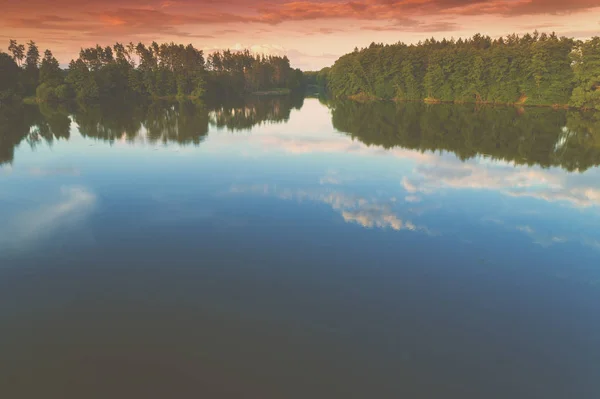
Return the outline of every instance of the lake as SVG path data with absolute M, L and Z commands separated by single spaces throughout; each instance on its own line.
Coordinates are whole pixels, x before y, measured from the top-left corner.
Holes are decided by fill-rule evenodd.
M 71 109 L 28 106 L 0 111 L 0 396 L 7 398 L 496 398 L 600 398 L 600 115 L 554 109 L 381 103 L 330 102 L 313 98 L 278 97 L 210 104 L 120 104 Z

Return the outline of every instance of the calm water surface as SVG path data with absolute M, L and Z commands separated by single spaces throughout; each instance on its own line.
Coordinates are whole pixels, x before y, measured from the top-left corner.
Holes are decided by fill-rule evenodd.
M 45 107 L 6 110 L 0 120 L 0 398 L 172 398 L 596 398 L 600 397 L 600 168 L 600 116 L 543 109 L 481 108 L 470 106 L 323 103 L 316 99 L 278 98 L 215 106 L 193 104 L 93 107 L 68 112 Z

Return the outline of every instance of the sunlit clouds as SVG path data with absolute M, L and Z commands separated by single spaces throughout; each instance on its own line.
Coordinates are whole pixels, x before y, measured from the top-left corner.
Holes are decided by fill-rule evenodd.
M 435 194 L 448 190 L 467 190 L 494 191 L 508 197 L 532 198 L 574 208 L 600 208 L 600 171 L 596 168 L 589 169 L 584 173 L 568 173 L 559 168 L 543 168 L 539 166 L 520 166 L 512 162 L 497 160 L 481 155 L 462 161 L 453 154 L 447 152 L 437 153 L 416 151 L 399 147 L 387 149 L 377 146 L 369 146 L 356 139 L 352 139 L 342 133 L 324 134 L 317 133 L 328 123 L 330 116 L 315 100 L 306 100 L 302 110 L 315 110 L 311 113 L 313 120 L 310 125 L 304 120 L 297 120 L 292 116 L 287 125 L 288 129 L 293 129 L 298 124 L 298 134 L 282 134 L 278 125 L 267 125 L 251 135 L 237 135 L 217 136 L 210 144 L 216 151 L 238 143 L 253 148 L 252 155 L 256 156 L 272 153 L 282 153 L 299 156 L 320 155 L 351 155 L 355 157 L 375 157 L 392 161 L 409 168 L 410 172 L 397 177 L 398 185 L 403 188 L 406 202 L 416 203 L 421 201 L 424 196 Z M 329 171 L 319 179 L 321 184 L 342 184 L 358 177 L 334 171 Z M 390 171 L 397 167 L 389 163 Z
M 488 198 L 491 212 L 480 222 L 490 228 L 500 228 L 521 239 L 544 247 L 577 243 L 599 250 L 600 237 L 591 230 L 573 231 L 568 225 L 552 229 L 544 221 L 548 211 L 559 216 L 563 211 L 571 215 L 586 214 L 593 220 L 600 216 L 600 170 L 591 168 L 582 173 L 570 173 L 559 167 L 544 168 L 536 165 L 527 166 L 479 155 L 463 161 L 451 152 L 423 152 L 400 147 L 384 148 L 374 145 L 370 146 L 339 132 L 327 133 L 329 113 L 314 100 L 307 99 L 301 111 L 293 111 L 285 130 L 276 124 L 262 126 L 248 134 L 226 134 L 210 133 L 206 145 L 209 151 L 219 152 L 234 147 L 243 147 L 251 160 L 283 155 L 288 159 L 301 159 L 303 163 L 311 164 L 317 160 L 327 160 L 324 172 L 305 185 L 263 183 L 257 184 L 233 183 L 229 194 L 263 196 L 296 202 L 301 205 L 307 202 L 327 205 L 344 222 L 370 229 L 384 229 L 398 231 L 412 231 L 442 236 L 452 234 L 446 224 L 435 219 L 442 212 L 465 212 L 467 204 L 448 203 L 447 198 Z M 508 212 L 514 220 L 503 220 L 505 215 L 494 213 L 492 203 L 518 209 L 518 214 Z M 379 182 L 395 182 L 379 192 L 364 187 L 379 187 Z M 474 239 L 462 230 L 466 241 Z M 370 170 L 363 165 L 375 165 L 379 166 Z M 306 117 L 310 113 L 310 123 Z
M 402 219 L 395 206 L 395 198 L 388 198 L 368 197 L 357 194 L 352 194 L 342 191 L 331 190 L 326 187 L 301 189 L 283 188 L 268 184 L 246 185 L 233 185 L 230 189 L 230 194 L 249 194 L 271 196 L 285 200 L 292 200 L 302 203 L 307 201 L 327 204 L 342 217 L 345 222 L 359 225 L 366 228 L 379 228 L 383 229 L 421 231 L 430 234 L 428 228 L 417 226 L 409 220 Z
M 550 169 L 517 167 L 507 162 L 486 162 L 484 158 L 477 158 L 463 162 L 449 155 L 445 155 L 428 164 L 426 163 L 417 164 L 414 170 L 414 175 L 409 179 L 405 177 L 402 183 L 409 194 L 425 194 L 445 189 L 493 190 L 512 197 L 529 197 L 551 202 L 556 202 L 575 207 L 600 207 L 600 187 L 593 176 L 599 175 L 597 169 L 590 170 L 585 175 L 568 174 L 558 169 Z

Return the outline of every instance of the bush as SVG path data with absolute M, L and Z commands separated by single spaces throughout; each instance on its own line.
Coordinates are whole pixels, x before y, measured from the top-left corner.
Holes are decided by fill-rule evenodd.
M 47 83 L 42 83 L 36 90 L 36 95 L 39 102 L 44 103 L 52 103 L 65 102 L 69 100 L 72 96 L 72 91 L 69 85 L 63 84 L 56 86 L 52 86 Z
M 73 95 L 72 90 L 70 86 L 66 84 L 61 84 L 54 89 L 55 94 L 58 100 L 62 102 L 68 101 L 69 99 L 73 97 Z
M 56 95 L 54 88 L 49 86 L 47 83 L 42 83 L 44 84 L 39 85 L 36 90 L 36 95 L 38 99 L 39 102 L 56 102 L 58 101 L 58 97 Z

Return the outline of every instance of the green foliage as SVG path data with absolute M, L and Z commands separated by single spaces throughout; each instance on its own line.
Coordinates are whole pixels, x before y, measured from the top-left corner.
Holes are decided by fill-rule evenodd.
M 222 52 L 215 52 L 209 55 L 207 60 L 208 78 L 208 92 L 221 97 L 230 97 L 246 93 L 265 91 L 280 88 L 286 88 L 292 90 L 298 90 L 304 87 L 304 80 L 303 73 L 298 69 L 291 68 L 289 59 L 285 56 L 275 56 L 253 55 L 247 50 L 236 52 L 226 50 Z
M 8 50 L 12 55 L 13 59 L 18 65 L 20 67 L 24 58 L 25 58 L 25 46 L 21 44 L 18 44 L 16 40 L 10 38 Z
M 0 105 L 8 101 L 14 96 L 19 94 L 19 81 L 20 69 L 14 60 L 7 53 L 0 52 Z
M 410 100 L 427 100 L 437 102 L 520 103 L 536 105 L 562 105 L 570 103 L 576 106 L 592 108 L 600 107 L 600 39 L 596 38 L 585 42 L 535 32 L 521 37 L 512 35 L 494 40 L 478 34 L 467 40 L 441 40 L 429 39 L 412 46 L 401 43 L 392 45 L 374 44 L 340 57 L 327 73 L 327 88 L 334 97 L 356 97 Z M 314 73 L 310 81 L 317 81 Z
M 41 83 L 36 90 L 36 94 L 37 100 L 41 103 L 46 103 L 65 102 L 72 98 L 72 91 L 70 86 L 66 84 L 61 84 L 54 86 L 48 83 Z
M 266 56 L 253 56 L 248 51 L 236 52 L 227 51 L 211 53 L 206 63 L 202 51 L 195 49 L 192 45 L 160 44 L 153 42 L 149 47 L 141 43 L 124 45 L 118 42 L 112 47 L 103 48 L 99 46 L 81 50 L 79 59 L 71 62 L 66 80 L 74 89 L 78 99 L 87 101 L 105 98 L 128 98 L 134 96 L 158 98 L 198 98 L 207 94 L 221 96 L 238 96 L 244 93 L 283 87 L 291 89 L 300 89 L 303 84 L 302 72 L 291 68 L 287 57 Z
M 37 87 L 36 92 L 36 96 L 39 101 L 44 102 L 54 102 L 58 100 L 53 87 L 46 83 L 43 83 Z
M 400 66 L 400 72 L 395 81 L 395 87 L 397 88 L 396 97 L 403 100 L 414 100 L 421 99 L 423 95 L 422 88 L 420 83 L 415 75 L 415 68 L 411 60 L 403 60 Z
M 46 50 L 39 71 L 39 80 L 40 84 L 36 90 L 36 96 L 39 102 L 63 102 L 69 99 L 71 95 L 71 90 L 64 82 L 63 73 L 56 58 L 52 54 L 51 50 Z
M 71 61 L 67 75 L 65 80 L 74 90 L 76 97 L 79 101 L 97 100 L 99 97 L 99 91 L 98 86 L 91 72 L 86 65 L 83 60 L 80 59 L 76 61 Z
M 74 97 L 80 102 L 92 102 L 104 99 L 121 100 L 148 97 L 156 99 L 174 98 L 183 99 L 197 99 L 207 94 L 219 97 L 239 96 L 248 93 L 281 89 L 295 91 L 304 88 L 304 75 L 299 69 L 292 69 L 288 57 L 253 55 L 248 51 L 233 52 L 228 50 L 212 53 L 206 64 L 203 52 L 190 44 L 186 46 L 172 43 L 130 44 L 117 43 L 113 46 L 82 48 L 77 59 L 71 61 L 67 70 L 63 71 L 50 51 L 46 50 L 41 61 L 39 51 L 34 41 L 29 41 L 26 55 L 24 46 L 11 39 L 9 47 L 11 55 L 6 55 L 2 61 L 13 72 L 4 74 L 2 78 L 11 76 L 10 91 L 6 89 L 1 96 L 13 96 L 18 92 L 28 96 L 36 96 L 39 102 L 63 101 Z M 15 69 L 18 73 L 17 77 L 12 76 Z M 18 87 L 11 88 L 16 81 Z
M 39 75 L 40 55 L 39 50 L 35 42 L 31 41 L 28 44 L 28 48 L 22 78 L 24 94 L 28 96 L 34 95 L 36 89 L 39 84 Z
M 53 57 L 51 50 L 46 50 L 44 57 L 41 63 L 39 81 L 42 84 L 46 83 L 51 86 L 57 86 L 63 83 L 63 75 L 58 63 L 57 59 Z
M 328 77 L 331 68 L 326 67 L 318 71 L 307 71 L 303 72 L 304 85 L 307 90 L 311 92 L 315 92 L 321 94 L 327 93 Z
M 600 37 L 595 37 L 587 42 L 578 42 L 572 54 L 576 87 L 573 91 L 571 99 L 571 104 L 578 107 L 600 110 Z

